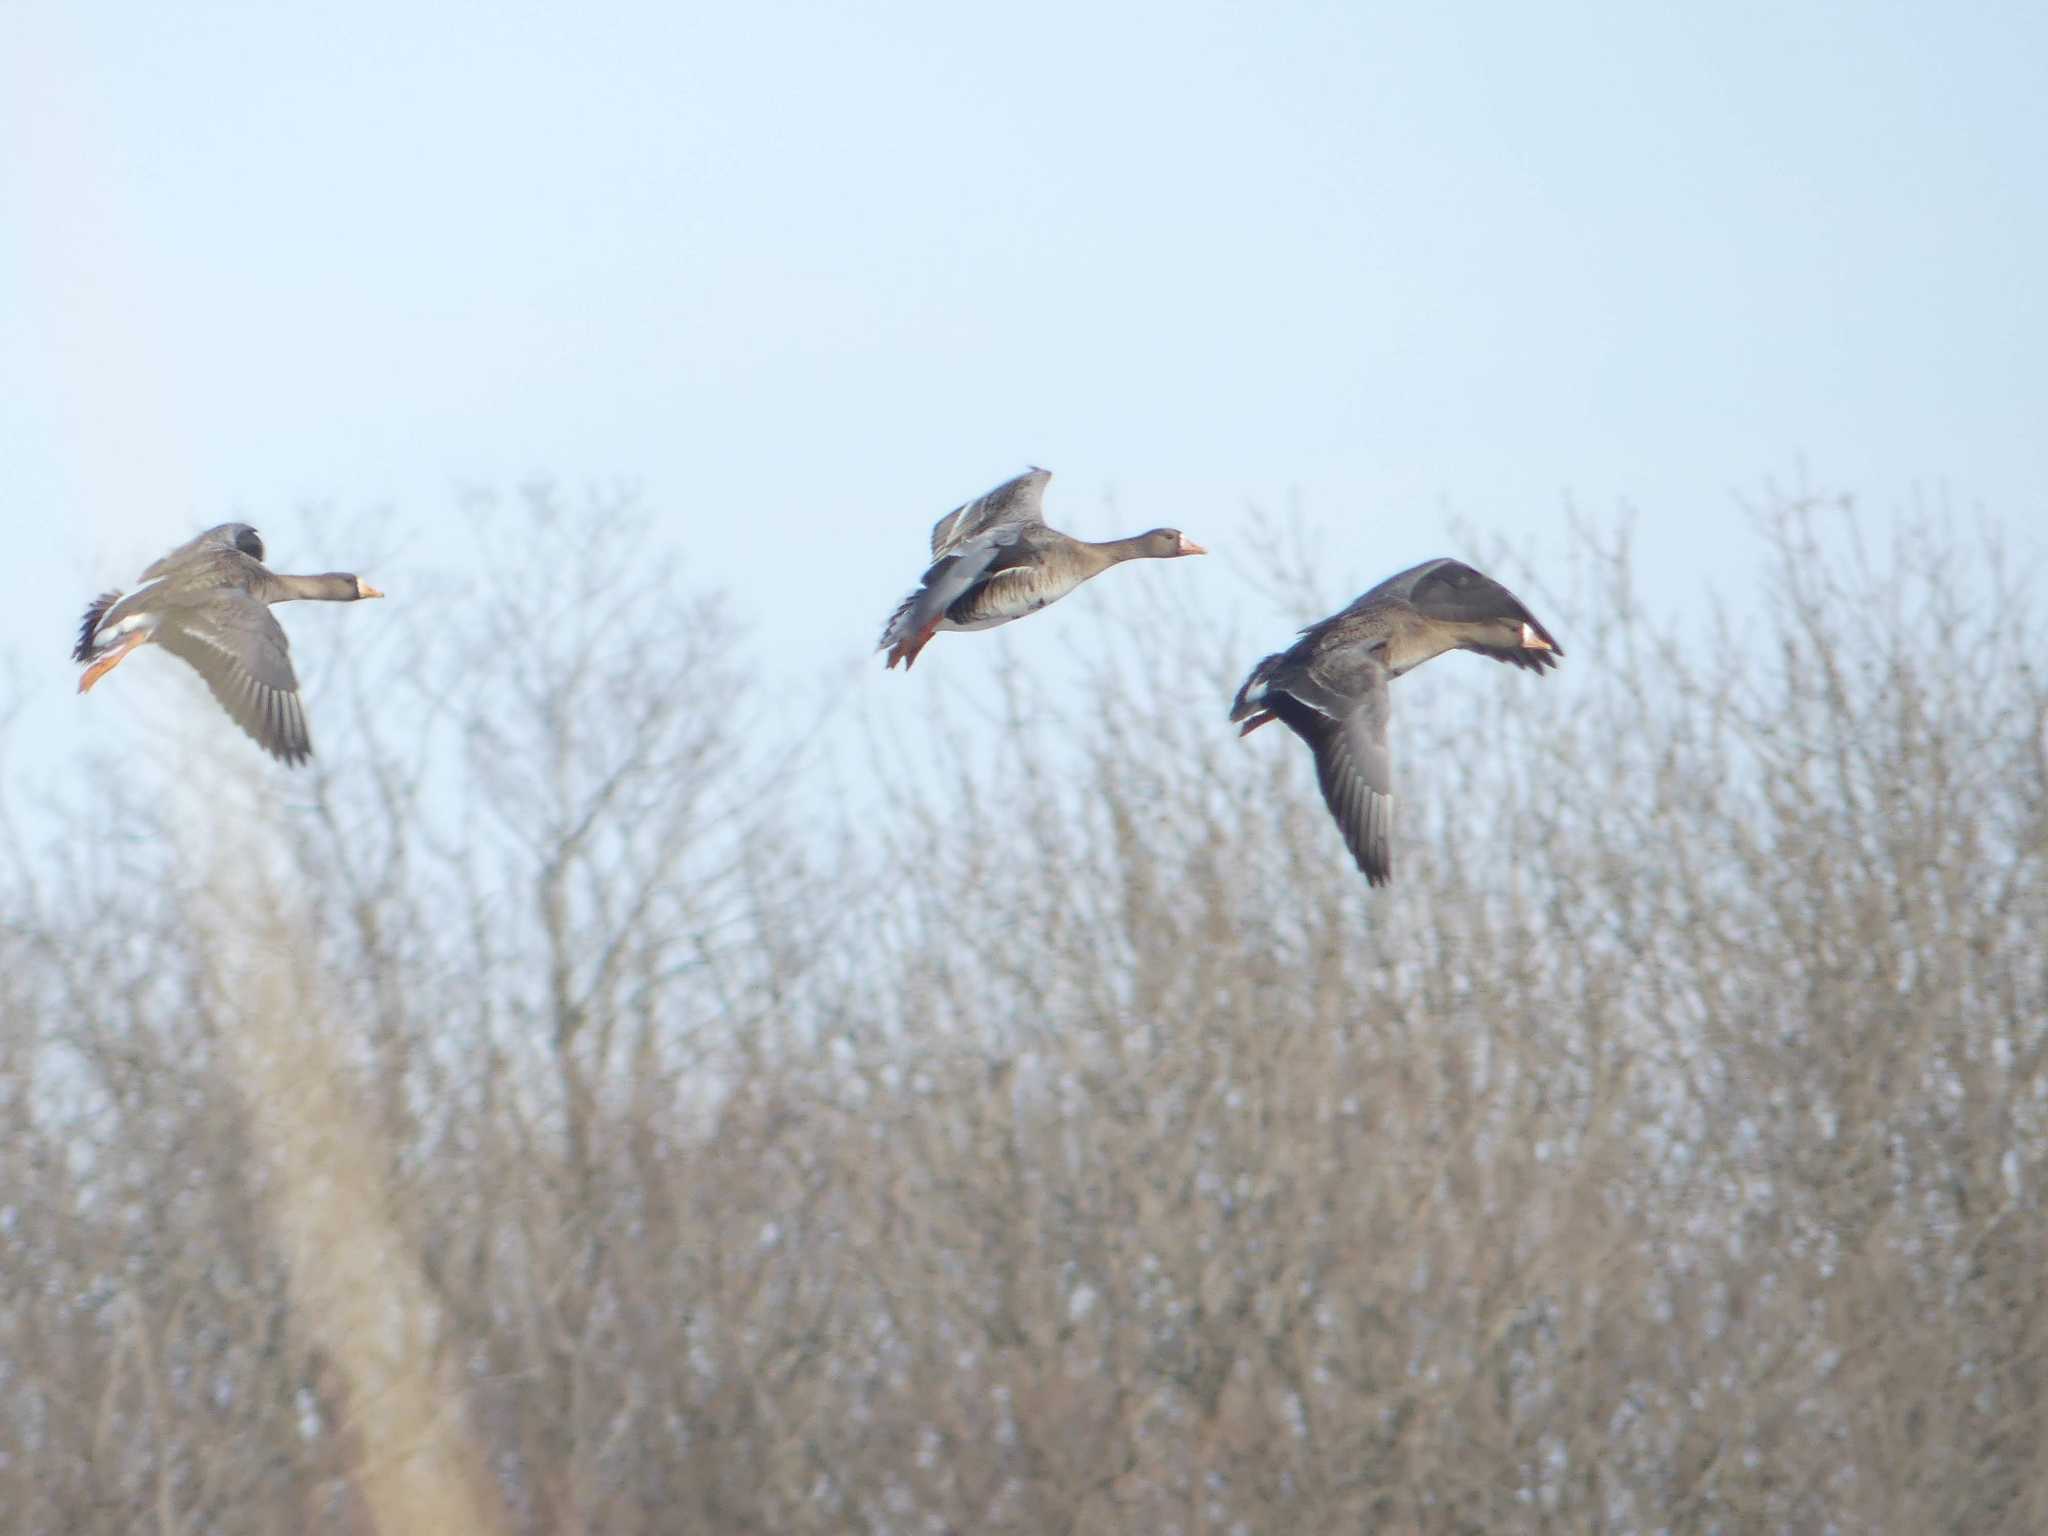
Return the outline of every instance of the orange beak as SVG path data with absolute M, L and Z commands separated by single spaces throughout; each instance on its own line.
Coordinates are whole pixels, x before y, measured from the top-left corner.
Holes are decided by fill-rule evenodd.
M 1208 553 L 1206 548 L 1196 543 L 1183 534 L 1180 538 L 1180 544 L 1177 553 L 1182 556 L 1193 555 L 1202 555 Z
M 380 590 L 373 587 L 359 579 L 359 598 L 364 599 L 382 598 L 385 594 Z

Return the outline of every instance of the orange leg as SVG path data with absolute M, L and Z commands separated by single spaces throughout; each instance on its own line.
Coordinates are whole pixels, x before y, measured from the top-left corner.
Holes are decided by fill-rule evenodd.
M 907 671 L 924 647 L 937 632 L 937 621 L 918 634 L 897 643 L 887 660 L 887 669 L 893 669 L 900 659 Z
M 125 637 L 113 649 L 90 665 L 81 677 L 77 691 L 82 694 L 90 690 L 97 681 L 118 664 L 138 646 L 146 642 L 149 637 L 146 631 L 137 631 Z

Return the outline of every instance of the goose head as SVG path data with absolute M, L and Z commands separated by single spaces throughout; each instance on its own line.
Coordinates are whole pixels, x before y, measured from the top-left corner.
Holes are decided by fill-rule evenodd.
M 1168 528 L 1157 528 L 1136 536 L 1132 541 L 1136 556 L 1150 558 L 1170 558 L 1207 554 L 1206 548 L 1194 542 L 1178 529 Z

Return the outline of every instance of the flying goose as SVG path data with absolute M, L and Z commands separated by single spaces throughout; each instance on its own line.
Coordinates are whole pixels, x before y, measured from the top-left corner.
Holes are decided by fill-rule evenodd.
M 1040 610 L 1114 564 L 1135 558 L 1167 558 L 1208 553 L 1176 529 L 1164 528 L 1101 543 L 1079 540 L 1045 525 L 1041 503 L 1051 472 L 1034 468 L 945 515 L 933 528 L 930 542 L 933 561 L 915 590 L 888 620 L 878 648 L 887 651 L 889 669 L 901 661 L 907 669 L 938 630 L 968 631 L 991 628 Z
M 265 749 L 289 765 L 307 761 L 312 750 L 285 635 L 268 605 L 294 599 L 352 601 L 384 595 L 353 574 L 288 575 L 271 572 L 263 565 L 264 545 L 255 528 L 243 523 L 226 523 L 205 531 L 147 567 L 133 593 L 106 592 L 87 608 L 72 658 L 87 667 L 78 684 L 82 694 L 142 644 L 154 642 L 195 667 L 230 716 Z
M 1277 718 L 1305 740 L 1314 755 L 1321 792 L 1360 868 L 1373 887 L 1389 882 L 1392 785 L 1388 732 L 1390 681 L 1447 650 L 1465 649 L 1542 674 L 1564 654 L 1546 629 L 1507 588 L 1458 560 L 1433 559 L 1381 582 L 1338 613 L 1306 628 L 1295 645 L 1258 663 L 1237 694 L 1229 717 L 1244 735 Z

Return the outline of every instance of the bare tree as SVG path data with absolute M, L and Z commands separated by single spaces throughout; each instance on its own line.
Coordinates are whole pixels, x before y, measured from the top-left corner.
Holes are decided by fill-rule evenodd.
M 1220 715 L 1248 653 L 1173 605 L 1112 619 L 1083 679 L 1024 676 L 879 753 L 877 777 L 938 792 L 870 795 L 849 826 L 797 836 L 780 803 L 806 793 L 802 753 L 743 722 L 724 612 L 639 548 L 629 499 L 570 506 L 541 486 L 491 514 L 520 521 L 433 650 L 465 661 L 430 677 L 413 641 L 349 637 L 337 648 L 320 771 L 300 797 L 233 801 L 262 836 L 231 838 L 145 777 L 113 780 L 89 827 L 15 810 L 0 925 L 0 1524 L 11 1530 L 873 1531 L 2033 1531 L 2048 1523 L 2041 1400 L 2048 1013 L 2048 686 L 2029 662 L 2038 576 L 1992 538 L 1902 526 L 1888 546 L 1834 503 L 1781 500 L 1756 516 L 1768 586 L 1712 625 L 1662 630 L 1647 617 L 1624 540 L 1591 533 L 1568 591 L 1542 594 L 1572 661 L 1540 686 L 1450 657 L 1396 686 L 1402 843 L 1396 885 L 1369 895 L 1328 825 L 1303 757 L 1236 741 Z

